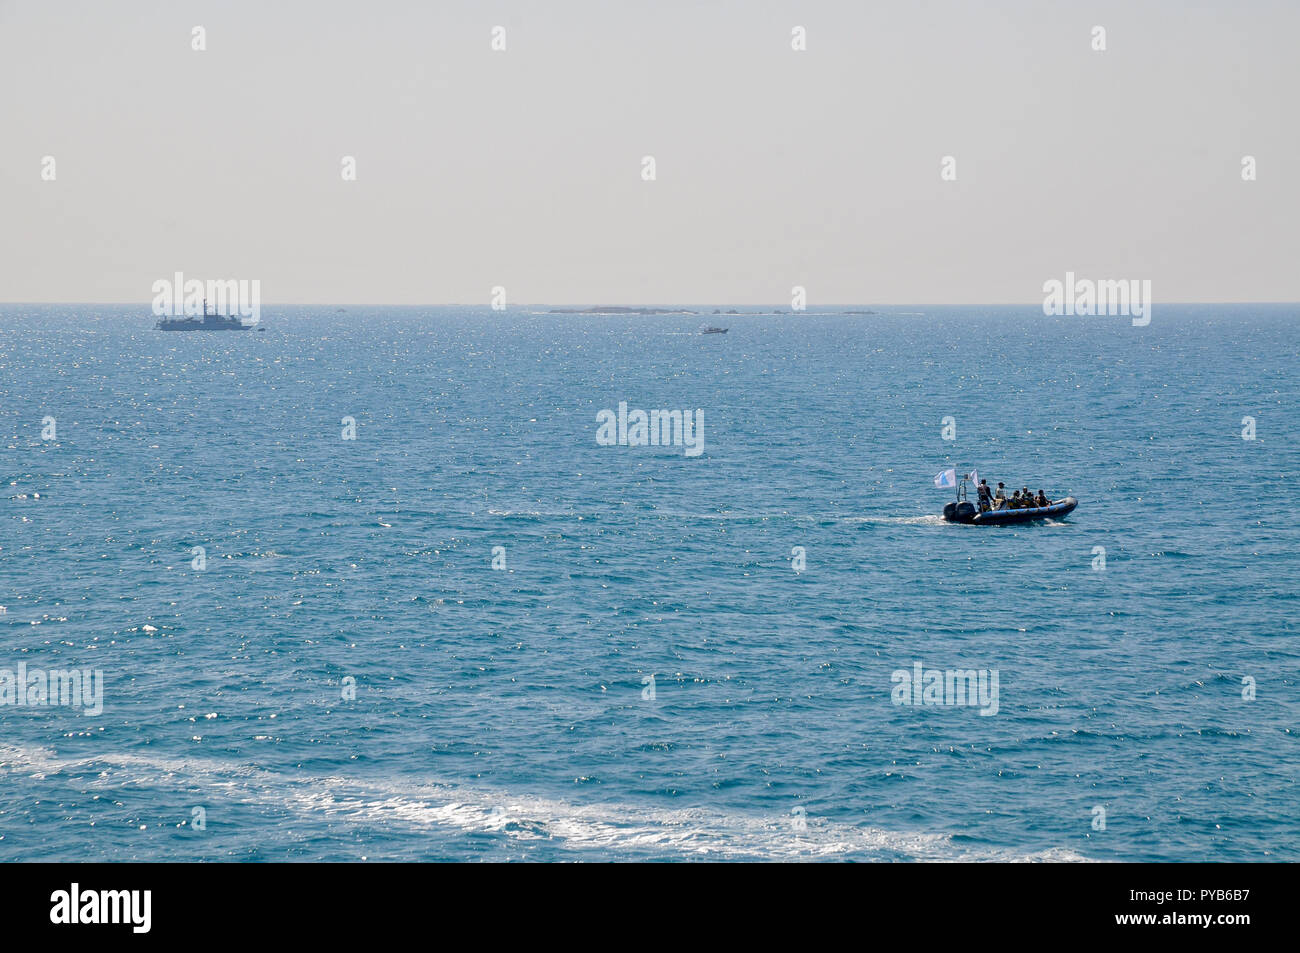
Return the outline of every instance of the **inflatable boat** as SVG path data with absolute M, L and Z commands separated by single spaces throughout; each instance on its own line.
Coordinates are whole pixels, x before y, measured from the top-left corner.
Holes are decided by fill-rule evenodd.
M 943 518 L 950 522 L 980 525 L 1005 525 L 1067 516 L 1077 507 L 1079 501 L 1071 496 L 1042 507 L 992 510 L 980 513 L 974 503 L 964 499 L 948 503 L 943 509 Z

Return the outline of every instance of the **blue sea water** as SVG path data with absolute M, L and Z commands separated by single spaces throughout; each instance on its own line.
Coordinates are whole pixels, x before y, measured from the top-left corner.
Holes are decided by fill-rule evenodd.
M 1038 307 L 880 307 L 881 314 L 726 315 L 727 335 L 699 335 L 705 316 L 556 316 L 537 309 L 276 307 L 263 310 L 264 333 L 160 333 L 146 307 L 0 305 L 0 431 L 4 484 L 0 538 L 1 669 L 101 669 L 103 713 L 51 706 L 0 706 L 0 860 L 1300 860 L 1297 646 L 1300 306 L 1159 306 L 1145 329 L 1124 318 L 1045 318 Z M 1082 501 L 1068 520 L 999 529 L 944 524 L 933 475 L 948 466 Z M 701 409 L 705 448 L 598 446 L 595 415 L 624 401 L 634 408 Z M 998 670 L 999 708 L 894 705 L 892 672 L 922 666 Z M 356 419 L 356 440 L 342 440 L 343 417 Z

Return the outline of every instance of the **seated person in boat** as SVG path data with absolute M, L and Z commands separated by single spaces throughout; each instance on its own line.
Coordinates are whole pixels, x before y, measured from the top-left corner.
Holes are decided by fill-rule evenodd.
M 1015 491 L 1008 503 L 1008 509 L 1017 509 L 1021 508 L 1022 504 L 1020 491 Z
M 1005 491 L 1005 487 L 1003 483 L 999 482 L 997 490 L 994 499 L 994 509 L 1004 509 L 1007 505 L 1007 499 Z
M 1039 507 L 1045 507 L 1050 505 L 1050 501 L 1046 498 L 1042 489 L 1039 489 L 1035 503 Z
M 1031 508 L 1034 506 L 1034 499 L 1032 494 L 1027 487 L 1022 487 L 1021 494 L 1021 499 L 1022 507 Z

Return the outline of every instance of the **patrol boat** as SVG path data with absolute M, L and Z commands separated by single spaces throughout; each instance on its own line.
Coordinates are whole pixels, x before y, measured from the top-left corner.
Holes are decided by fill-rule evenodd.
M 1078 500 L 1072 496 L 1049 502 L 1048 506 L 1010 509 L 1005 508 L 980 512 L 976 504 L 966 499 L 967 477 L 963 476 L 958 487 L 956 500 L 945 505 L 942 518 L 950 522 L 977 525 L 1005 525 L 1035 521 L 1066 516 L 1078 506 Z
M 253 324 L 245 324 L 238 315 L 224 315 L 208 311 L 206 299 L 203 301 L 203 314 L 199 316 L 165 317 L 160 319 L 155 327 L 159 330 L 172 331 L 207 330 L 252 330 Z

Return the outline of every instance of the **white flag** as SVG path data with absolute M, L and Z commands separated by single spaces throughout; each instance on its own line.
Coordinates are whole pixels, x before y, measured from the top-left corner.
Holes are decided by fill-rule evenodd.
M 972 470 L 969 476 L 969 479 L 972 485 L 977 489 L 979 485 L 979 478 L 977 470 Z
M 934 486 L 937 488 L 952 488 L 956 487 L 956 476 L 955 469 L 948 469 L 937 474 L 934 478 Z

